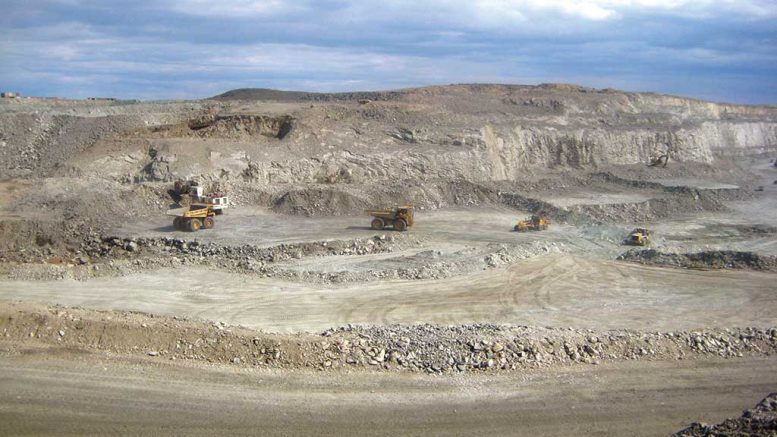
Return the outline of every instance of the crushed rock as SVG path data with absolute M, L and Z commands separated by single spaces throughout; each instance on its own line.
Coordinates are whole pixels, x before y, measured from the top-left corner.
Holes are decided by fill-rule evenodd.
M 739 418 L 733 418 L 727 419 L 720 424 L 712 425 L 697 422 L 692 424 L 688 427 L 672 435 L 672 437 L 718 437 L 753 436 L 773 436 L 777 435 L 777 393 L 772 393 L 767 396 L 752 409 L 745 410 Z
M 633 249 L 619 256 L 618 260 L 633 262 L 649 265 L 675 267 L 693 269 L 741 269 L 777 272 L 777 257 L 749 252 L 744 252 L 725 250 L 704 251 L 696 253 L 663 253 L 654 249 L 640 250 Z
M 28 342 L 63 345 L 67 347 L 135 355 L 147 355 L 148 351 L 157 351 L 160 359 L 193 360 L 252 367 L 291 368 L 309 368 L 321 370 L 371 370 L 433 373 L 519 371 L 525 369 L 588 364 L 595 365 L 604 362 L 634 360 L 735 359 L 747 356 L 769 356 L 777 352 L 777 328 L 720 328 L 670 332 L 655 332 L 624 330 L 596 330 L 480 324 L 442 326 L 432 325 L 345 326 L 330 329 L 318 334 L 272 334 L 219 323 L 192 321 L 177 317 L 165 317 L 122 311 L 100 311 L 19 303 L 3 303 L 0 307 L 0 340 L 23 347 Z
M 287 244 L 265 247 L 251 245 L 229 246 L 167 237 L 155 238 L 90 237 L 86 239 L 78 250 L 63 257 L 54 257 L 45 249 L 16 254 L 4 268 L 10 280 L 57 280 L 66 279 L 85 280 L 92 277 L 120 276 L 160 268 L 184 265 L 203 266 L 229 272 L 322 284 L 337 284 L 391 279 L 420 280 L 438 279 L 508 266 L 520 260 L 542 255 L 567 252 L 568 248 L 561 242 L 535 241 L 516 245 L 490 244 L 482 249 L 469 248 L 444 256 L 436 251 L 425 251 L 413 256 L 372 263 L 368 261 L 363 265 L 337 271 L 298 270 L 294 266 L 295 261 L 311 257 L 352 256 L 399 252 L 423 245 L 423 240 L 410 234 L 387 233 L 368 238 Z

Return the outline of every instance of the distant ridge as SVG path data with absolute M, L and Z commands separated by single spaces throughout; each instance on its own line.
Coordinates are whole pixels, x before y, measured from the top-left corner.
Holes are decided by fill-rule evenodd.
M 363 91 L 328 93 L 297 91 L 286 91 L 263 88 L 242 88 L 228 91 L 210 98 L 210 99 L 223 101 L 230 100 L 260 100 L 283 101 L 341 101 L 364 100 L 381 100 L 385 101 L 396 100 L 404 96 L 412 94 L 422 94 L 426 93 L 437 94 L 445 93 L 449 91 L 467 91 L 474 92 L 499 89 L 542 89 L 567 91 L 619 93 L 623 91 L 608 89 L 602 90 L 570 84 L 511 85 L 499 84 L 450 84 L 382 91 Z
M 281 101 L 334 101 L 367 100 L 394 100 L 400 97 L 403 93 L 399 91 L 359 92 L 329 93 L 322 93 L 298 91 L 284 91 L 271 89 L 257 88 L 242 88 L 228 91 L 224 93 L 210 98 L 210 99 L 222 101 L 235 100 L 258 100 Z
M 584 96 L 609 95 L 641 96 L 646 97 L 682 99 L 691 102 L 713 103 L 734 107 L 766 108 L 770 111 L 776 109 L 777 105 L 767 105 L 763 104 L 753 105 L 736 103 L 716 102 L 691 97 L 651 92 L 636 92 L 607 88 L 600 89 L 573 84 L 557 83 L 546 83 L 534 85 L 470 83 L 462 84 L 436 85 L 421 87 L 379 91 L 362 91 L 327 93 L 300 91 L 289 91 L 261 88 L 242 88 L 228 91 L 209 98 L 210 100 L 225 101 L 243 100 L 292 102 L 309 101 L 329 102 L 366 100 L 373 101 L 395 101 L 413 97 L 448 96 L 458 96 L 467 98 L 474 95 L 497 95 L 503 93 L 541 91 L 552 93 L 563 93 L 568 97 L 576 95 Z

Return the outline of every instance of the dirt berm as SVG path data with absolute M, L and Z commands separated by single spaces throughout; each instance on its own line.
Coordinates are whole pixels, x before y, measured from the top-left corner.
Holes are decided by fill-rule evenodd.
M 631 250 L 619 256 L 618 260 L 628 261 L 651 265 L 676 267 L 694 269 L 744 269 L 777 272 L 777 257 L 749 252 L 742 252 L 726 250 L 716 250 L 693 253 L 663 253 L 653 249 L 646 250 Z
M 59 345 L 74 348 L 153 357 L 166 360 L 192 360 L 254 367 L 381 371 L 443 373 L 477 371 L 491 372 L 585 364 L 598 364 L 605 361 L 699 359 L 713 357 L 732 358 L 771 355 L 777 352 L 777 328 L 747 328 L 668 332 L 641 332 L 626 330 L 598 331 L 480 324 L 447 326 L 426 325 L 346 326 L 316 334 L 271 334 L 220 324 L 120 311 L 99 311 L 18 303 L 0 302 L 0 328 L 4 342 L 21 346 L 32 343 Z

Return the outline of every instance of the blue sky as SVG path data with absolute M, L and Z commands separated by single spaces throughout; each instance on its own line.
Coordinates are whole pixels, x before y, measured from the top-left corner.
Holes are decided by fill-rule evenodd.
M 0 88 L 25 94 L 71 97 L 108 96 L 145 99 L 202 98 L 243 86 L 315 91 L 371 90 L 454 83 L 495 83 L 532 84 L 558 82 L 682 95 L 717 101 L 777 104 L 777 0 L 466 0 L 318 0 L 283 1 L 279 0 L 0 0 Z

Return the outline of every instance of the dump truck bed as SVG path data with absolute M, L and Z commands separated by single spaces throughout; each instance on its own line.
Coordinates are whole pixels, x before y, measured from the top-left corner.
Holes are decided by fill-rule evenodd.
M 166 211 L 166 215 L 171 216 L 181 217 L 188 211 L 188 207 L 180 207 L 182 208 L 177 208 L 168 210 Z
M 365 210 L 365 214 L 366 213 L 372 216 L 382 218 L 394 218 L 396 215 L 396 210 Z
M 365 213 L 373 216 L 380 217 L 392 217 L 396 215 L 399 211 L 404 209 L 412 211 L 416 208 L 412 205 L 403 205 L 392 208 L 376 209 L 371 209 L 365 210 Z
M 167 211 L 166 214 L 167 215 L 179 217 L 194 218 L 203 218 L 214 214 L 213 211 L 212 206 L 208 204 L 195 203 L 188 207 L 173 209 Z

